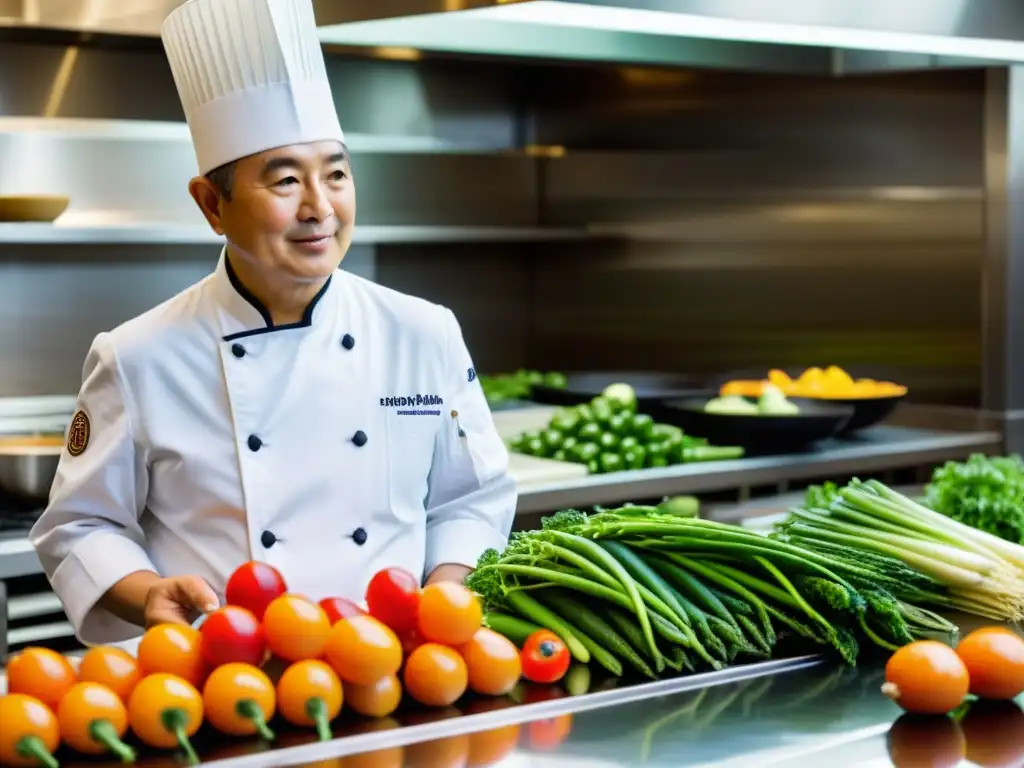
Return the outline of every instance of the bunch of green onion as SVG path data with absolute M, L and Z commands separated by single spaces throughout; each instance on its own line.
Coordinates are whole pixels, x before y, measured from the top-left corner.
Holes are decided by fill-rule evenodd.
M 918 503 L 875 480 L 862 482 L 855 480 L 842 489 L 813 489 L 804 507 L 791 509 L 785 521 L 779 524 L 772 538 L 843 561 L 849 566 L 876 570 L 875 583 L 883 584 L 897 596 L 921 605 L 961 611 L 995 620 L 1014 622 L 1024 619 L 1024 547 L 957 522 Z M 897 561 L 930 578 L 931 584 L 902 578 L 906 574 L 894 572 L 893 563 Z

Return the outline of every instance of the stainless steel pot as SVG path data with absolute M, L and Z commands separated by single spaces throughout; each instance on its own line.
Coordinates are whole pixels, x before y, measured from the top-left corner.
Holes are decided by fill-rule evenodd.
M 47 499 L 59 462 L 62 445 L 32 445 L 4 444 L 0 441 L 0 489 L 28 498 L 43 500 Z
M 63 445 L 65 433 L 75 407 L 75 396 L 0 397 L 0 490 L 35 500 L 46 500 L 56 472 Z

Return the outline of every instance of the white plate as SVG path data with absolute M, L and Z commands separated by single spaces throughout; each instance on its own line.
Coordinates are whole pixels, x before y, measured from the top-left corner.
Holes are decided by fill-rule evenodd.
M 11 417 L 22 417 L 70 415 L 74 413 L 77 403 L 77 395 L 51 395 L 49 396 L 19 397 L 0 397 L 0 419 Z

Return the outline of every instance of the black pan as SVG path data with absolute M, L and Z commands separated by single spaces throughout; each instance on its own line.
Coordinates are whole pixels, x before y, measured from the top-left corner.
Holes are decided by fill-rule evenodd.
M 646 412 L 651 407 L 667 400 L 696 397 L 714 397 L 717 391 L 705 378 L 687 374 L 631 371 L 603 371 L 599 372 L 580 372 L 567 374 L 567 385 L 563 388 L 553 388 L 542 385 L 533 387 L 532 400 L 548 405 L 571 406 L 588 402 L 602 393 L 610 384 L 625 383 L 632 386 L 637 396 L 639 410 Z
M 713 445 L 744 447 L 746 455 L 761 455 L 802 452 L 817 442 L 838 434 L 852 417 L 854 410 L 851 406 L 825 405 L 818 401 L 789 397 L 789 401 L 800 408 L 800 413 L 795 415 L 730 415 L 707 413 L 703 410 L 709 398 L 689 398 L 665 402 L 651 414 L 656 420 L 677 426 L 689 435 L 706 439 Z

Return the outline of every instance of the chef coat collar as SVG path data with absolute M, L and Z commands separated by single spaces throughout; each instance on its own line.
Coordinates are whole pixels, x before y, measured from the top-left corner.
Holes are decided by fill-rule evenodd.
M 230 321 L 224 329 L 223 341 L 228 341 L 258 335 L 310 327 L 316 315 L 322 314 L 323 307 L 327 302 L 323 300 L 330 295 L 334 276 L 330 276 L 306 308 L 299 322 L 280 325 L 275 325 L 269 310 L 241 281 L 231 266 L 225 247 L 222 251 L 213 279 L 217 296 L 230 317 Z

